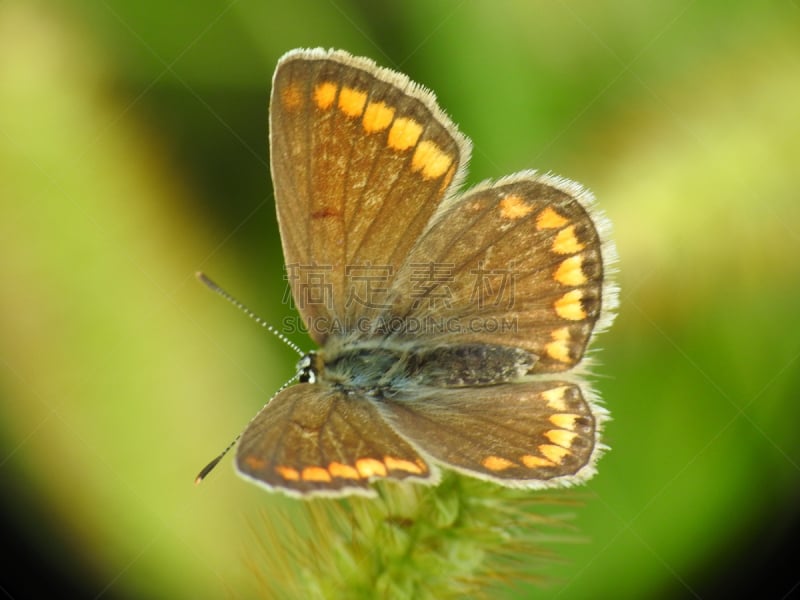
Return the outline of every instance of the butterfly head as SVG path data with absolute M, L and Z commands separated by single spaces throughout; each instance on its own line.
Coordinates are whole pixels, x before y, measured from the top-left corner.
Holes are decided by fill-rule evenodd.
M 316 383 L 321 370 L 321 359 L 316 351 L 310 351 L 303 356 L 298 362 L 296 366 L 298 377 L 298 381 L 301 383 Z

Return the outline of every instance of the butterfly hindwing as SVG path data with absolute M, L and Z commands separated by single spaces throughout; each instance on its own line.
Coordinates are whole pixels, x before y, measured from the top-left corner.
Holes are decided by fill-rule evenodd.
M 379 409 L 390 424 L 424 452 L 441 464 L 473 476 L 515 487 L 542 488 L 575 483 L 591 476 L 597 456 L 602 449 L 597 442 L 597 432 L 605 412 L 589 404 L 580 386 L 568 381 L 555 380 L 470 388 L 435 390 L 419 397 L 390 399 L 379 403 Z
M 298 384 L 284 390 L 274 397 L 250 423 L 239 442 L 236 459 L 237 468 L 241 474 L 271 489 L 279 489 L 290 494 L 301 495 L 306 494 L 339 495 L 347 493 L 373 494 L 368 482 L 378 478 L 404 479 L 408 477 L 435 482 L 436 474 L 409 443 L 400 436 L 384 421 L 371 401 L 359 396 L 329 389 L 313 384 Z

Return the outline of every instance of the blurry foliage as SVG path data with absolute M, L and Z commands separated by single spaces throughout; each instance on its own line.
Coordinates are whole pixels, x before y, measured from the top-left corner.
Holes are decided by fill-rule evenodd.
M 792 2 L 458 2 L 274 2 L 205 0 L 188 4 L 125 1 L 73 2 L 6 0 L 0 4 L 0 461 L 4 514 L 46 564 L 72 570 L 91 595 L 110 597 L 247 597 L 265 592 L 256 573 L 285 551 L 276 541 L 313 526 L 323 513 L 238 481 L 226 461 L 199 489 L 190 484 L 199 467 L 229 441 L 293 370 L 293 355 L 193 282 L 192 272 L 202 268 L 274 323 L 292 312 L 280 303 L 285 285 L 269 180 L 266 109 L 272 70 L 282 52 L 297 46 L 341 47 L 402 71 L 436 91 L 441 104 L 475 143 L 469 183 L 530 167 L 558 173 L 590 186 L 615 226 L 622 289 L 620 315 L 612 330 L 599 339 L 597 383 L 614 417 L 605 438 L 612 447 L 574 512 L 583 543 L 547 546 L 565 559 L 544 569 L 530 556 L 547 587 L 516 586 L 518 597 L 651 597 L 695 594 L 741 553 L 755 554 L 748 568 L 724 574 L 732 584 L 754 578 L 773 548 L 754 546 L 753 535 L 792 523 L 800 496 L 799 373 L 800 210 L 795 171 L 800 149 L 800 8 Z M 272 532 L 263 511 L 283 511 Z M 776 597 L 789 591 L 779 577 L 772 580 Z

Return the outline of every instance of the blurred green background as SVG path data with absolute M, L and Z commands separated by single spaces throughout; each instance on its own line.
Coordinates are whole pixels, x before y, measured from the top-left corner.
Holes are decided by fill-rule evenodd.
M 797 559 L 781 553 L 800 529 L 800 187 L 800 8 L 796 2 L 628 1 L 317 1 L 204 0 L 187 3 L 123 0 L 72 2 L 0 1 L 0 473 L 4 545 L 14 556 L 0 567 L 0 591 L 13 598 L 33 596 L 50 583 L 91 598 L 248 598 L 259 590 L 248 564 L 264 505 L 291 503 L 238 480 L 227 459 L 200 488 L 191 484 L 196 471 L 228 443 L 294 370 L 295 355 L 195 282 L 193 272 L 202 269 L 274 324 L 291 312 L 281 302 L 285 285 L 268 168 L 267 107 L 272 72 L 279 56 L 293 47 L 340 47 L 401 71 L 436 91 L 441 104 L 475 143 L 468 184 L 525 168 L 552 171 L 590 186 L 613 223 L 620 257 L 621 311 L 613 328 L 599 339 L 598 387 L 614 417 L 605 438 L 612 447 L 591 484 L 575 492 L 584 503 L 574 517 L 582 542 L 554 547 L 564 560 L 551 568 L 546 588 L 518 585 L 511 596 L 549 598 L 711 598 L 751 588 L 778 599 L 800 592 Z M 40 570 L 35 580 L 22 574 L 30 566 Z

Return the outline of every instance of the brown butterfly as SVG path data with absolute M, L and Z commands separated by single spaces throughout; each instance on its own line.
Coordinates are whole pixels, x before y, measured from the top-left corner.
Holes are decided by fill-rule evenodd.
M 569 485 L 591 477 L 604 447 L 598 438 L 607 414 L 584 378 L 585 351 L 594 333 L 611 325 L 617 290 L 608 280 L 609 266 L 616 258 L 608 221 L 592 208 L 593 196 L 576 183 L 528 170 L 458 192 L 472 145 L 437 105 L 434 95 L 403 75 L 342 51 L 293 50 L 280 59 L 274 76 L 270 112 L 271 165 L 283 250 L 295 305 L 318 350 L 307 354 L 298 364 L 298 383 L 280 391 L 253 419 L 239 439 L 235 465 L 241 474 L 264 487 L 297 496 L 375 494 L 369 482 L 382 478 L 437 483 L 439 466 L 510 487 L 539 488 Z M 197 477 L 205 477 L 219 457 Z

